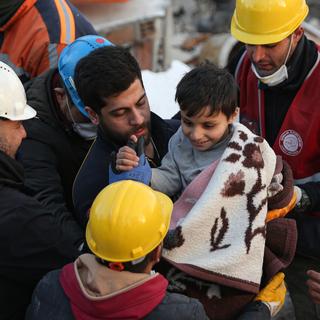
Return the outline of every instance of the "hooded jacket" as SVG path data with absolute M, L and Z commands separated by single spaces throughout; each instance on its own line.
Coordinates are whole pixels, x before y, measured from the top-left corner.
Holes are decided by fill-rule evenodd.
M 75 263 L 67 265 L 61 270 L 56 270 L 49 273 L 39 282 L 33 294 L 31 303 L 28 308 L 25 320 L 72 320 L 76 320 L 133 319 L 159 320 L 163 319 L 170 320 L 203 320 L 208 319 L 203 307 L 198 300 L 190 298 L 181 294 L 167 292 L 167 280 L 157 273 L 152 275 L 113 271 L 99 264 L 91 254 L 86 254 L 79 257 Z M 271 320 L 269 309 L 263 303 L 256 301 L 248 305 L 238 320 Z
M 27 313 L 26 320 L 46 319 L 75 320 L 130 319 L 195 319 L 199 320 L 208 319 L 202 306 L 198 301 L 179 294 L 166 293 L 168 282 L 162 275 L 156 273 L 151 275 L 147 274 L 113 271 L 98 263 L 93 255 L 86 254 L 79 257 L 75 263 L 66 265 L 62 270 L 49 273 L 39 284 L 34 293 L 32 302 Z M 50 304 L 46 293 L 50 292 Z
M 44 274 L 53 269 L 58 268 L 67 263 L 74 260 L 79 254 L 78 247 L 83 242 L 82 233 L 78 226 L 73 220 L 63 219 L 59 220 L 30 195 L 24 185 L 23 168 L 18 162 L 0 151 L 0 271 L 0 320 L 19 320 L 24 318 L 25 310 L 30 301 L 33 289 Z
M 61 87 L 57 69 L 52 69 L 41 76 L 30 81 L 27 91 L 27 101 L 37 112 L 37 117 L 23 122 L 27 133 L 27 138 L 24 139 L 19 150 L 18 160 L 22 163 L 25 171 L 25 183 L 33 192 L 34 196 L 54 214 L 60 217 L 70 216 L 73 211 L 72 196 L 72 187 L 74 179 L 93 141 L 84 139 L 74 132 L 70 124 L 66 124 L 53 93 L 54 87 Z

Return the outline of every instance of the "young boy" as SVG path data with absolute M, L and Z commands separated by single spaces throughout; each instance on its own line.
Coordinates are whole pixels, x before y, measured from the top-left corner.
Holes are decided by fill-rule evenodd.
M 286 207 L 292 197 L 293 189 L 282 190 L 281 177 L 273 185 L 272 178 L 282 171 L 280 159 L 278 167 L 276 155 L 264 139 L 255 135 L 240 123 L 233 124 L 238 114 L 237 101 L 237 87 L 233 78 L 226 70 L 220 69 L 211 64 L 205 64 L 194 69 L 185 75 L 177 86 L 176 99 L 179 103 L 181 114 L 181 126 L 169 142 L 168 154 L 163 158 L 160 168 L 152 169 L 151 187 L 171 196 L 182 193 L 179 199 L 175 202 L 169 232 L 165 242 L 163 256 L 169 265 L 166 270 L 162 270 L 169 281 L 171 290 L 198 297 L 204 306 L 209 318 L 234 319 L 239 312 L 254 296 L 259 291 L 264 263 L 264 252 L 273 249 L 265 248 L 267 210 L 272 209 L 270 205 L 272 199 L 279 203 L 274 208 Z M 138 165 L 139 160 L 132 148 L 122 147 L 117 154 L 116 168 L 121 171 L 129 170 Z M 295 238 L 283 240 L 278 238 L 278 243 L 289 249 L 283 256 L 279 255 L 279 262 L 286 256 L 292 258 L 294 254 Z M 277 257 L 273 261 L 265 260 L 269 275 L 279 272 Z M 241 301 L 235 296 L 224 291 L 225 286 L 241 291 Z M 295 226 L 285 225 L 279 234 L 295 234 Z M 289 195 L 288 199 L 280 203 L 280 193 Z M 270 307 L 271 315 L 275 314 L 279 308 Z M 131 140 L 137 141 L 137 137 L 132 135 Z M 267 236 L 274 236 L 271 230 Z M 217 310 L 223 311 L 216 316 Z
M 180 194 L 191 181 L 210 164 L 221 157 L 230 140 L 234 129 L 232 124 L 238 115 L 237 100 L 237 86 L 232 76 L 225 70 L 208 63 L 198 67 L 187 73 L 178 84 L 175 99 L 179 103 L 181 114 L 181 126 L 169 142 L 168 154 L 162 160 L 161 167 L 152 170 L 151 187 L 170 196 Z M 138 165 L 139 159 L 133 149 L 126 146 L 120 149 L 117 155 L 116 168 L 120 171 L 127 171 Z M 131 139 L 136 142 L 137 137 L 132 135 Z

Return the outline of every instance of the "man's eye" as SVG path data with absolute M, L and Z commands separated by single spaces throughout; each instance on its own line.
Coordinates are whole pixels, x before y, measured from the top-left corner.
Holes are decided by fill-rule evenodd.
M 137 104 L 138 107 L 143 106 L 145 105 L 146 101 L 146 99 L 142 99 L 144 100 L 139 101 Z
M 215 124 L 213 124 L 207 123 L 209 124 L 204 124 L 204 127 L 207 128 L 211 128 L 215 127 Z
M 125 110 L 119 110 L 112 112 L 112 115 L 116 117 L 119 117 L 124 115 L 125 114 Z

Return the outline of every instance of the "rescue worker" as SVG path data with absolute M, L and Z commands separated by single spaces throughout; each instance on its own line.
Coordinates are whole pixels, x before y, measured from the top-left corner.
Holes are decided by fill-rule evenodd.
M 109 167 L 111 160 L 111 154 L 126 144 L 132 134 L 145 137 L 145 153 L 151 166 L 154 167 L 159 166 L 163 157 L 167 152 L 169 139 L 176 130 L 180 122 L 176 120 L 164 120 L 150 111 L 149 102 L 143 84 L 140 68 L 135 58 L 125 48 L 114 46 L 109 46 L 95 50 L 80 60 L 76 67 L 74 81 L 79 95 L 82 100 L 92 122 L 98 126 L 97 138 L 93 144 L 77 175 L 73 187 L 73 198 L 76 216 L 81 224 L 85 229 L 88 211 L 97 195 L 109 182 Z
M 16 161 L 15 157 L 22 140 L 26 137 L 26 132 L 21 121 L 35 117 L 36 111 L 27 105 L 24 88 L 18 77 L 10 67 L 0 61 L 0 199 L 0 320 L 19 320 L 24 319 L 25 310 L 30 301 L 33 290 L 39 280 L 49 271 L 60 267 L 76 258 L 80 253 L 83 242 L 82 231 L 74 220 L 69 220 L 64 217 L 58 218 L 45 208 L 29 193 L 29 189 L 24 186 L 24 171 L 20 163 Z
M 58 68 L 54 68 L 42 75 L 32 80 L 26 92 L 28 103 L 36 109 L 37 117 L 24 123 L 27 135 L 21 145 L 18 160 L 23 164 L 25 171 L 25 183 L 32 191 L 35 197 L 54 214 L 61 217 L 66 216 L 72 217 L 73 210 L 72 197 L 72 187 L 74 179 L 96 135 L 97 126 L 91 122 L 78 95 L 73 83 L 75 66 L 79 60 L 97 48 L 112 45 L 109 41 L 100 36 L 89 35 L 78 38 L 64 49 L 59 58 Z
M 76 261 L 65 266 L 60 270 L 52 271 L 41 280 L 36 289 L 26 315 L 26 320 L 50 320 L 57 319 L 62 320 L 85 319 L 184 319 L 208 319 L 202 306 L 199 301 L 176 293 L 171 293 L 167 291 L 168 282 L 163 276 L 152 271 L 155 264 L 160 260 L 162 248 L 162 242 L 169 228 L 171 214 L 173 206 L 172 201 L 164 194 L 153 190 L 144 184 L 130 180 L 124 180 L 110 184 L 101 191 L 93 202 L 86 231 L 86 240 L 93 254 L 83 254 Z M 260 294 L 259 300 L 266 300 L 273 306 L 282 306 L 285 294 L 285 288 L 283 284 L 283 276 L 278 275 Z M 256 301 L 251 304 L 246 311 L 239 319 L 270 319 L 270 312 L 266 305 L 260 301 Z
M 11 66 L 23 82 L 35 77 L 48 70 L 57 66 L 59 56 L 64 47 L 79 37 L 88 34 L 97 34 L 92 26 L 80 12 L 71 4 L 66 0 L 0 0 L 0 60 Z
M 307 38 L 301 25 L 308 13 L 308 7 L 305 0 L 272 0 L 268 1 L 254 0 L 237 0 L 231 24 L 231 34 L 241 42 L 245 43 L 245 47 L 231 63 L 229 69 L 235 76 L 240 88 L 240 121 L 254 131 L 265 138 L 273 148 L 275 152 L 288 162 L 292 168 L 298 195 L 295 211 L 292 217 L 296 219 L 298 231 L 298 238 L 297 255 L 291 267 L 287 269 L 287 282 L 294 305 L 297 319 L 316 319 L 316 313 L 315 308 L 308 296 L 305 283 L 307 279 L 306 271 L 311 268 L 319 271 L 319 262 L 320 252 L 319 248 L 320 220 L 320 146 L 319 142 L 320 130 L 320 100 L 318 86 L 320 75 L 320 57 L 318 48 L 315 43 Z

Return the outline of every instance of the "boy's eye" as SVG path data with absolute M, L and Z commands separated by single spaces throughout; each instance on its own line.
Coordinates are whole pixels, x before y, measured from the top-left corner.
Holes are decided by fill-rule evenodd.
M 215 127 L 215 124 L 209 123 L 205 123 L 203 126 L 206 128 L 211 128 Z
M 192 122 L 186 119 L 182 118 L 183 123 L 188 126 L 191 126 L 192 124 Z

